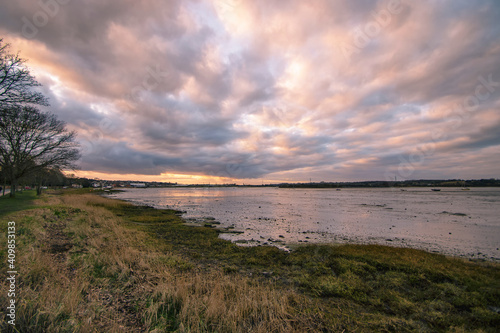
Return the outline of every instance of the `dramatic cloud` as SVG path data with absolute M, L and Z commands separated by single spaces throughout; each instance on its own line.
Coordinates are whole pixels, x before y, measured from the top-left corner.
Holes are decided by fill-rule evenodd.
M 402 0 L 358 1 L 199 0 L 97 1 L 42 0 L 38 1 L 3 1 L 0 13 L 0 37 L 27 58 L 51 103 L 50 110 L 76 130 L 84 151 L 81 167 L 85 174 L 117 178 L 129 176 L 201 183 L 203 176 L 241 182 L 326 180 L 371 180 L 423 178 L 483 178 L 498 177 L 496 165 L 500 164 L 500 4 L 496 1 L 412 1 Z

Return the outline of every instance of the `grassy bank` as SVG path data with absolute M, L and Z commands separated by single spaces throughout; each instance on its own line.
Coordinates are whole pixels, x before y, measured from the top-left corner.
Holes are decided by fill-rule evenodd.
M 62 195 L 45 195 L 35 202 L 36 208 L 18 210 L 2 217 L 1 238 L 6 240 L 7 220 L 16 221 L 18 286 L 16 329 L 22 332 L 155 332 L 171 331 L 186 332 L 282 332 L 411 331 L 494 332 L 500 325 L 500 270 L 498 264 L 471 262 L 416 250 L 367 245 L 320 246 L 316 245 L 302 246 L 289 253 L 270 247 L 240 247 L 218 238 L 218 232 L 210 227 L 187 227 L 175 211 L 136 206 L 82 192 Z M 4 282 L 0 291 L 0 305 L 3 311 L 7 305 L 7 286 Z M 6 250 L 2 244 L 0 256 L 2 270 L 1 277 L 5 282 Z M 1 332 L 13 331 L 2 317 Z M 7 201 L 1 199 L 0 212 Z
M 36 192 L 37 191 L 33 190 L 18 192 L 14 198 L 10 198 L 8 192 L 5 196 L 0 196 L 0 219 L 8 214 L 13 212 L 27 209 L 33 206 L 33 202 L 36 198 Z

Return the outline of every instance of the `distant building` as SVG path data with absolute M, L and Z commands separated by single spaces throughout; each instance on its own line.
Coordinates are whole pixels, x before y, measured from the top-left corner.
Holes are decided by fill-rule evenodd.
M 146 184 L 144 183 L 130 183 L 130 186 L 136 188 L 145 188 L 146 186 Z

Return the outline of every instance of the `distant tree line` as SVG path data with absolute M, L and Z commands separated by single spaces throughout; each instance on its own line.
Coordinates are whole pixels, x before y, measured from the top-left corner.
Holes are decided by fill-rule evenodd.
M 441 180 L 427 180 L 423 179 L 417 180 L 393 181 L 392 182 L 386 181 L 371 181 L 349 182 L 342 182 L 294 183 L 280 184 L 279 187 L 284 188 L 371 188 L 404 187 L 500 187 L 500 179 L 491 178 L 492 179 L 464 180 L 457 179 Z
M 9 52 L 10 45 L 0 40 L 0 176 L 4 186 L 10 184 L 10 197 L 14 197 L 19 184 L 36 184 L 38 194 L 40 194 L 42 185 L 49 180 L 53 182 L 63 182 L 64 176 L 61 170 L 75 168 L 75 163 L 80 157 L 78 146 L 76 142 L 76 132 L 66 130 L 66 124 L 51 113 L 41 111 L 38 106 L 49 106 L 47 98 L 42 94 L 33 90 L 33 88 L 40 86 L 26 65 L 26 60 L 15 54 Z

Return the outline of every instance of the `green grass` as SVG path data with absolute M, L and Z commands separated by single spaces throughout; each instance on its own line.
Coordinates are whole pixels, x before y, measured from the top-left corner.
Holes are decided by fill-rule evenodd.
M 374 245 L 315 245 L 301 246 L 289 253 L 268 246 L 254 247 L 240 247 L 218 238 L 218 231 L 211 228 L 186 226 L 174 211 L 120 204 L 107 208 L 131 223 L 130 227 L 148 231 L 161 239 L 166 250 L 179 254 L 203 269 L 207 267 L 219 267 L 227 274 L 241 274 L 275 282 L 282 287 L 291 286 L 314 299 L 335 319 L 338 315 L 338 308 L 342 306 L 350 309 L 351 323 L 346 326 L 348 330 L 359 328 L 386 331 L 447 331 L 453 328 L 467 330 L 481 329 L 487 332 L 494 332 L 500 325 L 500 315 L 491 309 L 500 307 L 500 270 L 497 264 L 472 262 L 418 250 Z M 338 325 L 327 318 L 324 325 Z
M 15 198 L 11 198 L 7 193 L 5 196 L 0 197 L 0 217 L 4 216 L 11 213 L 24 210 L 29 209 L 33 207 L 33 202 L 36 198 L 36 190 L 28 190 L 21 192 L 17 192 Z
M 219 238 L 219 231 L 213 228 L 187 226 L 175 210 L 159 210 L 144 206 L 135 206 L 121 201 L 100 198 L 82 190 L 62 192 L 73 196 L 46 196 L 40 200 L 45 206 L 18 214 L 19 265 L 24 269 L 23 274 L 26 327 L 42 326 L 77 332 L 86 319 L 78 314 L 89 310 L 95 318 L 111 318 L 114 312 L 120 319 L 121 313 L 114 311 L 99 295 L 119 299 L 118 295 L 135 292 L 129 304 L 142 318 L 143 327 L 160 331 L 229 332 L 216 325 L 231 323 L 210 315 L 211 311 L 235 304 L 243 310 L 234 322 L 246 322 L 254 329 L 262 316 L 252 317 L 245 306 L 257 291 L 279 295 L 287 293 L 286 307 L 275 322 L 288 318 L 289 327 L 267 331 L 290 332 L 290 327 L 301 332 L 470 332 L 496 332 L 500 324 L 500 314 L 494 311 L 500 307 L 500 265 L 489 262 L 470 261 L 412 249 L 372 245 L 300 245 L 288 253 L 271 246 L 241 247 Z M 64 236 L 72 245 L 65 263 L 58 261 L 54 267 L 52 254 L 43 248 L 48 241 Z M 31 207 L 34 193 L 25 192 L 17 198 L 11 212 Z M 255 309 L 265 309 L 267 299 L 257 297 Z M 64 297 L 70 287 L 74 290 L 74 298 Z M 221 297 L 211 293 L 218 288 L 224 292 Z M 248 283 L 255 288 L 242 295 Z M 7 198 L 1 198 L 0 209 L 6 206 Z M 56 232 L 49 232 L 62 223 L 66 225 Z M 188 309 L 196 309 L 186 317 L 181 317 Z M 68 276 L 69 268 L 76 270 L 75 276 Z M 67 305 L 62 310 L 55 306 L 61 302 Z M 49 312 L 36 310 L 52 306 Z M 72 298 L 79 300 L 78 307 L 73 304 Z M 5 260 L 5 253 L 0 253 L 0 259 Z

